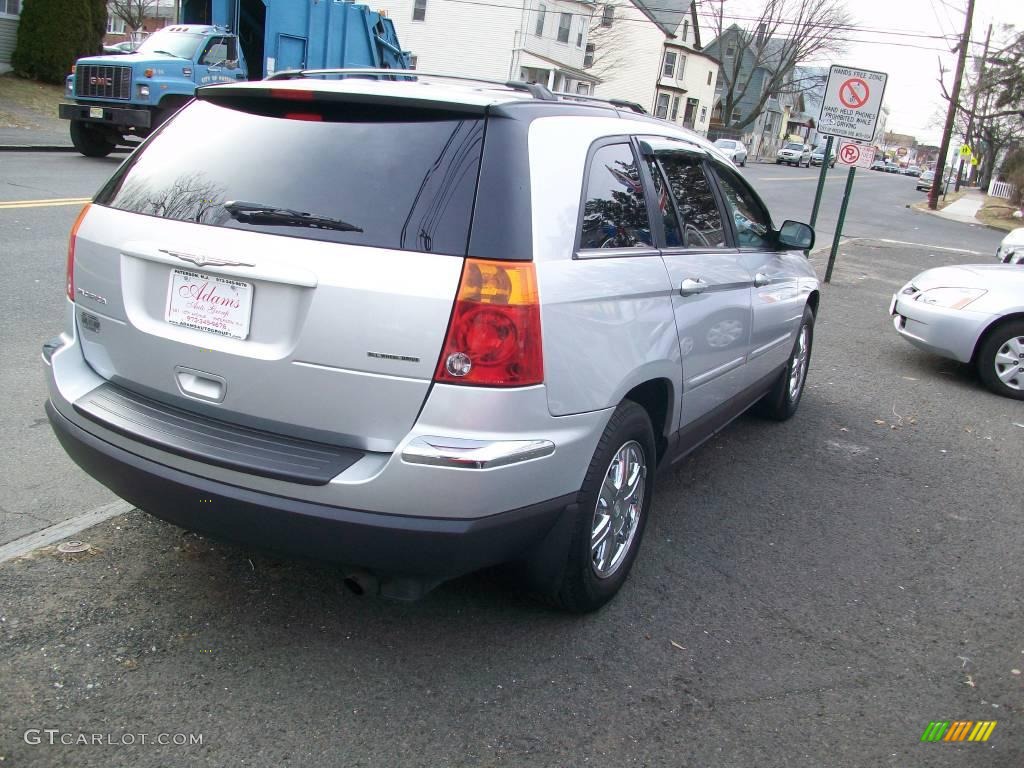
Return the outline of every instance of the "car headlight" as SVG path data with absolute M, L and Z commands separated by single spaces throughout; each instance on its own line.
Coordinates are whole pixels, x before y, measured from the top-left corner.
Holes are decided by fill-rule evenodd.
M 923 291 L 915 300 L 931 305 L 951 309 L 962 309 L 982 296 L 987 292 L 982 289 L 976 289 L 956 287 L 941 287 Z

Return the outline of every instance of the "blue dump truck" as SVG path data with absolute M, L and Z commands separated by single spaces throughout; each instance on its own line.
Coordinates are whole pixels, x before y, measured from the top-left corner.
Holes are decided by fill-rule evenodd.
M 119 145 L 132 144 L 131 137 L 144 138 L 192 98 L 197 86 L 240 80 L 257 80 L 285 70 L 353 67 L 409 69 L 409 56 L 401 50 L 392 21 L 366 6 L 340 0 L 182 0 L 181 23 L 163 28 L 148 37 L 135 52 L 124 55 L 93 56 L 78 60 L 66 82 L 65 96 L 75 102 L 59 105 L 59 116 L 70 121 L 70 135 L 76 150 L 89 157 L 105 157 Z

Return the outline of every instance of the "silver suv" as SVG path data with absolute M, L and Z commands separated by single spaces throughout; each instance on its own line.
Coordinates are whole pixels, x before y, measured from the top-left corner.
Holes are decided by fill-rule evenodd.
M 259 82 L 207 87 L 119 168 L 79 216 L 69 242 L 64 332 L 43 347 L 49 378 L 48 416 L 62 445 L 81 467 L 120 496 L 157 517 L 211 535 L 348 564 L 354 587 L 412 599 L 441 581 L 490 565 L 515 561 L 531 585 L 572 611 L 594 610 L 619 590 L 636 557 L 653 496 L 656 468 L 669 466 L 755 403 L 776 420 L 793 415 L 803 390 L 820 290 L 803 252 L 814 244 L 810 228 L 790 221 L 776 230 L 763 203 L 730 162 L 702 138 L 617 104 L 557 96 L 536 85 L 453 81 L 417 74 L 405 78 L 294 73 Z

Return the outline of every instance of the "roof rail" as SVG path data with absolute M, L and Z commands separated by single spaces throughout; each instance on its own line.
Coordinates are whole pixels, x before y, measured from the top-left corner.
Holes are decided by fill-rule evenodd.
M 571 94 L 555 94 L 559 100 L 573 100 L 583 102 L 608 104 L 615 107 L 625 109 L 641 114 L 648 114 L 647 110 L 639 103 L 627 100 L 614 98 L 610 99 L 605 99 L 589 95 Z
M 557 96 L 542 84 L 511 80 L 505 81 L 464 76 L 424 72 L 419 70 L 409 70 L 382 68 L 338 68 L 332 69 L 287 70 L 268 76 L 265 80 L 287 80 L 323 76 L 336 76 L 371 77 L 406 80 L 419 78 L 448 80 L 497 86 L 528 93 L 536 99 L 551 101 L 557 100 Z

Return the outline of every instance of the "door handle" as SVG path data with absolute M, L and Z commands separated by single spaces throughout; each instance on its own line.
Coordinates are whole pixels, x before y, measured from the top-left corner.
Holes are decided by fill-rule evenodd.
M 765 273 L 759 272 L 755 274 L 754 281 L 754 285 L 758 287 L 762 287 L 769 284 L 771 282 L 771 278 Z
M 688 296 L 702 293 L 708 286 L 707 282 L 700 278 L 686 278 L 681 282 L 680 289 L 680 294 L 683 296 Z

